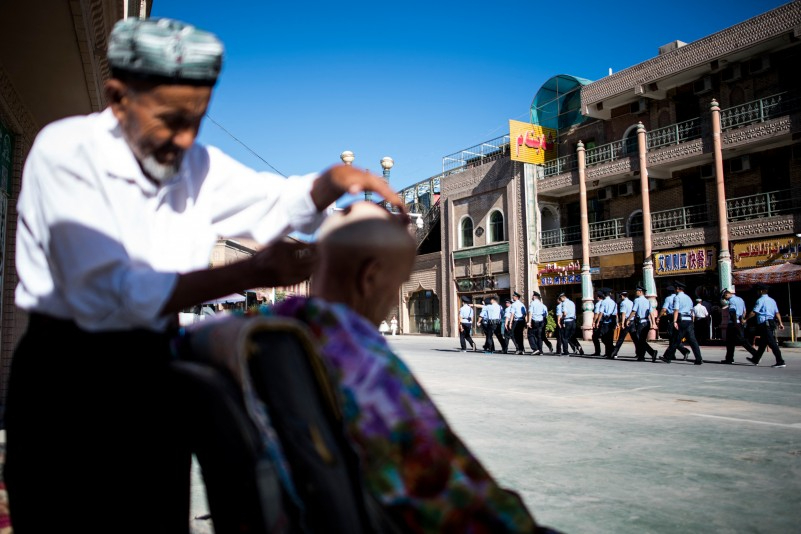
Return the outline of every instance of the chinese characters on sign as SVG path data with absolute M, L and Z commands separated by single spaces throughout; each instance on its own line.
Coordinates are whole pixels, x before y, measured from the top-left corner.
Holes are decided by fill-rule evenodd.
M 672 276 L 686 274 L 700 273 L 706 271 L 715 271 L 716 263 L 717 248 L 713 246 L 702 246 L 700 247 L 674 250 L 654 254 L 655 276 Z
M 538 285 L 542 286 L 571 284 L 581 284 L 581 266 L 579 260 L 569 260 L 543 264 L 539 267 L 537 275 L 538 279 Z
M 789 262 L 799 263 L 799 249 L 801 249 L 801 238 L 791 236 L 778 238 L 758 240 L 737 243 L 732 246 L 732 259 L 734 268 L 739 269 L 764 266 Z

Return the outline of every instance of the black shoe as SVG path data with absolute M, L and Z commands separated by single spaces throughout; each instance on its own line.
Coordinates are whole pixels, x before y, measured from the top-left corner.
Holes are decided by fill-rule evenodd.
M 581 355 L 585 355 L 585 354 L 582 348 L 579 348 L 578 350 L 578 354 Z
M 654 352 L 651 356 L 652 362 L 655 362 L 658 356 L 658 351 L 654 351 Z
M 635 361 L 645 361 L 645 358 L 643 357 L 639 357 L 638 359 L 637 357 Z
M 757 366 L 759 361 L 752 357 L 746 357 L 746 360 L 750 362 L 755 366 Z
M 725 359 L 720 361 L 721 364 L 734 364 L 734 361 L 732 360 L 725 360 Z
M 544 354 L 540 351 L 539 350 L 532 352 L 533 357 L 534 356 L 536 355 L 540 355 Z
M 771 366 L 773 368 L 784 368 L 786 367 L 786 363 L 783 361 L 779 363 L 777 363 Z
M 560 355 L 564 356 L 569 356 L 569 353 L 565 352 Z
M 525 354 L 524 351 L 515 351 L 514 355 L 523 355 Z
M 663 356 L 659 357 L 659 359 L 665 363 L 670 363 L 670 360 L 666 358 Z
M 701 365 L 703 364 L 703 360 L 696 360 L 694 363 L 694 365 Z
M 589 356 L 595 357 L 599 357 L 602 355 L 599 353 L 593 353 Z

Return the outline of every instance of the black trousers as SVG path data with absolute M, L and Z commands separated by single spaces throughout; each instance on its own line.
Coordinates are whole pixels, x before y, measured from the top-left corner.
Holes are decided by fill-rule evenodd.
M 604 356 L 610 356 L 614 349 L 614 333 L 616 324 L 613 320 L 606 322 L 602 320 L 599 326 L 600 334 L 599 336 L 604 345 L 605 350 L 604 352 Z
M 774 355 L 777 364 L 784 363 L 781 353 L 781 351 L 776 340 L 774 331 L 775 327 L 775 321 L 769 320 L 765 322 L 757 325 L 757 334 L 759 337 L 756 353 L 754 356 L 754 361 L 758 363 L 768 346 L 769 346 Z
M 541 350 L 543 346 L 548 346 L 549 351 L 553 352 L 553 347 L 547 336 L 546 327 L 546 321 L 544 320 L 542 324 L 540 336 L 541 344 Z M 557 341 L 558 344 L 558 338 Z
M 528 331 L 528 341 L 533 352 L 542 351 L 542 343 L 544 332 L 544 321 L 531 321 Z
M 559 353 L 558 354 L 562 352 L 561 347 L 562 349 L 562 329 L 557 322 L 554 332 L 556 343 L 555 353 Z
M 462 350 L 466 350 L 467 346 L 466 344 L 468 341 L 471 346 L 474 346 L 475 344 L 471 336 L 472 324 L 468 323 L 461 323 L 462 330 L 459 332 L 460 344 Z
M 494 338 L 497 338 L 501 345 L 503 352 L 506 352 L 507 348 L 506 341 L 501 332 L 501 325 L 500 321 L 495 322 L 489 321 L 484 324 L 486 338 L 484 348 L 486 350 L 494 352 L 495 350 Z
M 670 345 L 664 354 L 664 358 L 669 360 L 675 358 L 675 351 L 680 348 L 682 338 L 686 339 L 692 350 L 696 363 L 702 363 L 703 360 L 701 355 L 700 348 L 694 334 L 694 326 L 692 320 L 679 320 L 679 328 L 677 329 L 671 325 L 675 333 Z
M 634 321 L 634 328 L 630 333 L 635 344 L 635 354 L 637 359 L 643 359 L 646 352 L 653 357 L 656 355 L 656 350 L 649 345 L 647 340 L 650 327 L 650 323 L 647 319 L 645 322 L 635 318 Z
M 726 332 L 726 350 L 725 361 L 734 362 L 734 351 L 736 346 L 741 346 L 753 357 L 755 357 L 757 353 L 745 339 L 744 334 L 744 326 L 738 320 L 730 320 L 727 325 Z
M 686 357 L 689 353 L 689 351 L 682 342 L 683 336 L 679 336 L 679 330 L 674 327 L 672 317 L 669 313 L 666 317 L 669 321 L 667 325 L 668 331 L 669 347 L 672 346 L 678 337 L 678 343 L 671 355 L 677 350 L 681 353 Z
M 626 335 L 629 335 L 632 341 L 636 344 L 636 325 L 635 323 L 639 321 L 639 319 L 635 319 L 626 323 L 625 322 L 625 326 L 621 326 L 618 336 L 618 338 L 613 349 L 613 353 L 617 353 L 620 349 L 625 341 Z
M 512 338 L 515 345 L 516 351 L 521 352 L 525 351 L 524 341 L 525 318 L 520 319 L 512 321 Z
M 188 533 L 191 452 L 180 414 L 181 394 L 175 390 L 170 364 L 169 336 L 145 331 L 92 333 L 79 329 L 74 323 L 32 313 L 27 330 L 15 351 L 11 367 L 5 419 L 7 436 L 6 462 L 4 472 L 14 530 L 17 534 L 61 532 L 72 518 L 80 518 L 75 528 L 86 533 L 131 532 Z
M 592 337 L 591 335 L 591 340 L 593 344 L 594 351 L 593 355 L 602 355 L 600 343 L 601 335 L 601 328 L 600 323 L 598 326 L 593 328 Z
M 563 355 L 568 354 L 569 347 L 575 349 L 575 340 L 574 342 L 576 323 L 575 319 L 570 321 L 563 321 L 563 324 L 560 330 L 561 336 L 561 347 Z

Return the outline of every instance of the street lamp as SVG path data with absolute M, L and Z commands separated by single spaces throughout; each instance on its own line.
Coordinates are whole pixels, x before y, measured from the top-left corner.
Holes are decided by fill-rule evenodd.
M 347 151 L 343 151 L 340 155 L 340 158 L 344 164 L 349 165 L 351 165 L 355 158 L 355 154 L 351 151 L 345 150 Z
M 388 156 L 384 156 L 380 161 L 381 166 L 383 169 L 383 177 L 389 186 L 390 178 L 390 170 L 394 164 L 394 160 Z M 388 210 L 390 206 L 388 202 L 384 202 Z

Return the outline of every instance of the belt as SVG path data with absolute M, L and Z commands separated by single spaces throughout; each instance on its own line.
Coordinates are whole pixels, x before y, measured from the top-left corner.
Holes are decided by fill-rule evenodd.
M 472 321 L 461 321 L 462 324 L 472 324 Z
M 575 318 L 572 318 L 568 319 L 564 319 L 563 322 L 572 322 L 576 319 Z
M 642 323 L 643 323 L 650 321 L 646 318 L 641 318 L 640 321 Z

